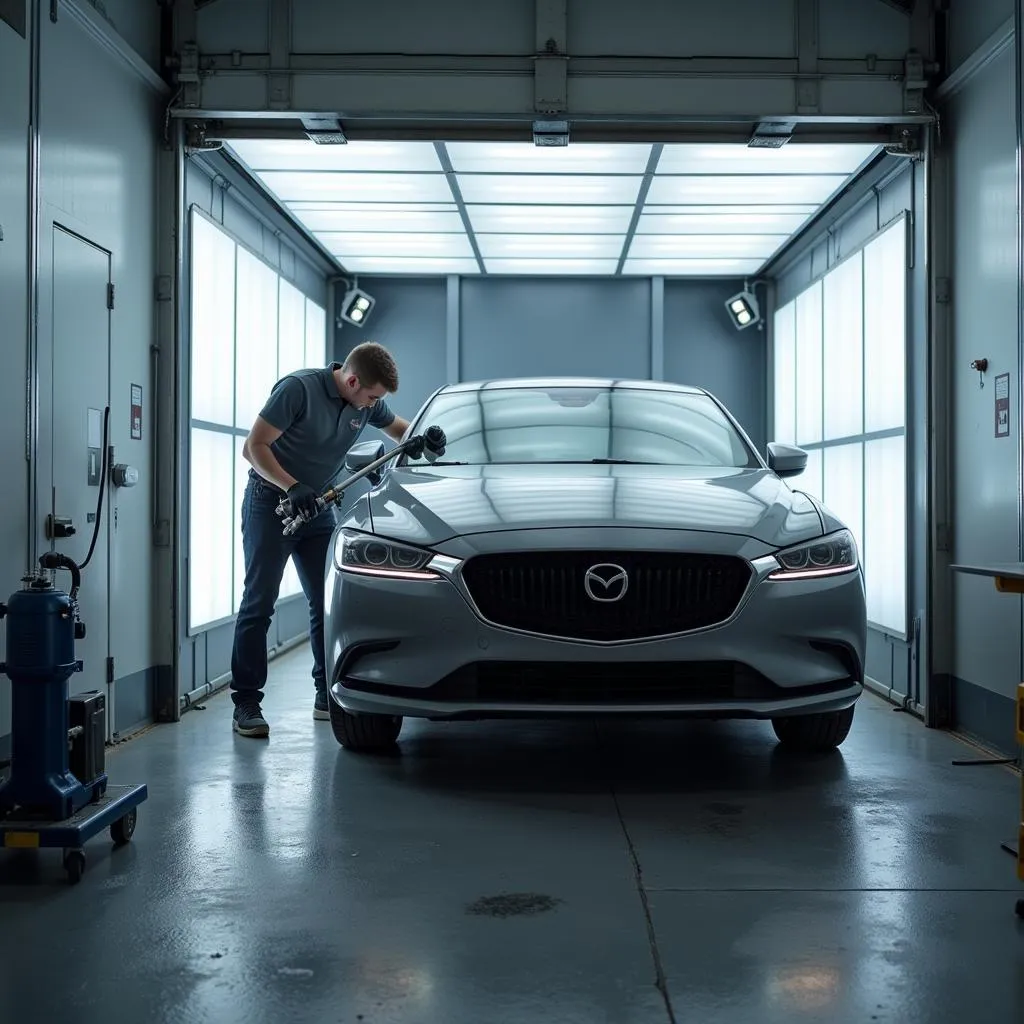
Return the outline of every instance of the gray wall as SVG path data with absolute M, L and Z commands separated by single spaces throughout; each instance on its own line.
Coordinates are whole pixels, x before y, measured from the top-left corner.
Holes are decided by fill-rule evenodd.
M 987 563 L 1018 560 L 1019 526 L 1018 468 L 1021 431 L 1018 344 L 1018 216 L 1014 45 L 1009 45 L 961 84 L 940 106 L 950 143 L 945 152 L 949 178 L 951 308 L 949 316 L 952 339 L 950 357 L 951 559 L 952 563 Z M 1021 599 L 996 592 L 991 579 L 951 573 L 949 612 L 953 638 L 950 668 L 953 716 L 957 727 L 1002 749 L 1013 749 L 1014 693 L 1022 674 Z M 994 437 L 995 377 L 1002 373 L 1010 374 L 1010 437 Z M 993 28 L 1013 13 L 1010 4 L 990 2 L 978 6 L 973 2 L 952 7 L 962 20 L 986 15 L 985 28 Z M 982 356 L 990 361 L 983 388 L 969 363 Z M 972 38 L 982 43 L 986 37 L 980 30 Z
M 908 501 L 908 594 L 912 619 L 918 618 L 922 631 L 903 639 L 869 629 L 866 674 L 889 696 L 900 701 L 906 698 L 925 709 L 930 698 L 927 672 L 921 665 L 923 653 L 921 645 L 928 603 L 928 508 L 926 496 L 929 471 L 927 437 L 923 419 L 927 403 L 927 359 L 928 325 L 924 301 L 927 291 L 923 204 L 924 171 L 922 164 L 893 158 L 880 166 L 878 172 L 850 190 L 844 201 L 799 239 L 772 270 L 775 275 L 772 309 L 783 306 L 834 265 L 864 246 L 880 229 L 905 213 L 912 215 L 911 258 L 913 268 L 909 287 L 907 336 L 908 372 L 907 455 L 909 480 Z
M 401 377 L 395 407 L 409 417 L 435 389 L 446 382 L 509 375 L 572 374 L 664 379 L 707 387 L 728 405 L 763 452 L 765 442 L 766 334 L 753 330 L 736 332 L 725 310 L 725 300 L 742 287 L 742 282 L 633 279 L 490 278 L 410 279 L 360 277 L 359 285 L 377 300 L 373 319 L 364 330 L 346 324 L 335 336 L 338 359 L 362 340 L 376 340 L 390 348 L 398 360 Z
M 149 445 L 129 440 L 130 382 L 144 382 L 143 438 L 150 438 L 149 346 L 154 340 L 153 286 L 156 254 L 157 149 L 167 91 L 153 69 L 137 55 L 119 56 L 116 51 L 129 49 L 122 39 L 102 33 L 111 31 L 91 7 L 60 3 L 55 24 L 45 11 L 39 36 L 41 77 L 39 171 L 39 347 L 40 443 L 31 454 L 37 469 L 41 518 L 49 506 L 49 405 L 43 400 L 50 390 L 51 313 L 46 300 L 51 288 L 49 252 L 55 222 L 110 250 L 117 301 L 111 320 L 111 442 L 149 481 L 152 468 Z M 0 21 L 0 59 L 4 84 L 0 94 L 0 217 L 5 239 L 0 245 L 0 295 L 8 369 L 0 381 L 0 421 L 5 439 L 0 458 L 5 484 L 5 514 L 0 523 L 0 590 L 6 598 L 28 565 L 30 530 L 43 550 L 42 522 L 28 523 L 26 445 L 26 315 L 30 307 L 28 241 L 30 198 L 27 170 L 31 44 Z M 141 628 L 113 630 L 112 646 L 116 675 L 116 722 L 123 733 L 150 716 L 157 659 L 151 630 L 154 568 L 147 486 L 118 496 L 118 528 L 111 575 L 113 622 L 141 622 Z M 158 41 L 158 9 L 124 4 L 134 34 L 149 41 L 148 55 Z M 0 736 L 10 733 L 9 684 L 0 679 Z

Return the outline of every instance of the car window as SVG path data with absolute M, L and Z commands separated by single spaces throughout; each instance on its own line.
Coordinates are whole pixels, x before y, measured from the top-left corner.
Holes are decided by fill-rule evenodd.
M 448 442 L 444 460 L 476 465 L 610 460 L 685 466 L 750 467 L 760 464 L 716 403 L 706 395 L 632 388 L 565 388 L 486 388 L 475 391 L 443 392 L 433 398 L 419 420 L 418 430 L 435 423 L 445 431 Z M 423 458 L 406 462 L 411 465 L 425 463 Z

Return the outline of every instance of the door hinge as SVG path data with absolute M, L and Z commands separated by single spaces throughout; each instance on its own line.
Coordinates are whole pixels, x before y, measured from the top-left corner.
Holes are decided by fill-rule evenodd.
M 114 673 L 114 658 L 109 656 L 106 660 L 106 681 L 108 684 L 112 684 L 115 678 Z
M 113 283 L 107 283 L 107 306 L 108 310 L 113 310 L 115 306 L 115 287 Z

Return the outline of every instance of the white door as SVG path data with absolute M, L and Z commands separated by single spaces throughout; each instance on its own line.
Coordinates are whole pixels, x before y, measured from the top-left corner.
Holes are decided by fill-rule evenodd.
M 54 225 L 53 246 L 52 486 L 50 512 L 57 529 L 48 529 L 50 548 L 67 555 L 84 568 L 78 600 L 87 635 L 76 644 L 77 656 L 84 662 L 83 671 L 70 677 L 70 693 L 98 690 L 106 695 L 106 717 L 108 740 L 115 729 L 112 686 L 107 684 L 110 628 L 109 560 L 111 492 L 108 474 L 99 511 L 104 419 L 110 396 L 110 253 Z M 58 587 L 69 591 L 71 582 L 68 572 L 58 571 Z M 59 523 L 70 523 L 71 533 Z

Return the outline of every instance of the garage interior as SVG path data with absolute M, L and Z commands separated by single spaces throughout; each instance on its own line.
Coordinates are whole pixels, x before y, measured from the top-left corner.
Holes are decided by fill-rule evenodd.
M 164 1020 L 728 1022 L 1024 1020 L 1024 921 L 1013 912 L 1021 891 L 1024 604 L 977 569 L 1024 561 L 1022 145 L 1022 0 L 722 0 L 717 4 L 556 0 L 351 5 L 302 0 L 0 0 L 0 298 L 9 371 L 0 377 L 5 514 L 0 522 L 0 600 L 52 549 L 87 563 L 78 597 L 86 627 L 69 691 L 105 695 L 106 766 L 113 783 L 149 787 L 131 843 L 90 842 L 80 883 L 68 887 L 58 850 L 0 849 L 0 1003 L 9 1014 L 100 1021 L 112 1011 Z M 291 370 L 339 361 L 363 339 L 392 351 L 402 378 L 391 406 L 408 419 L 444 383 L 536 374 L 664 381 L 706 387 L 734 414 L 762 456 L 772 440 L 806 449 L 807 470 L 789 484 L 822 500 L 855 531 L 864 561 L 869 626 L 865 686 L 848 740 L 827 757 L 787 758 L 763 721 L 407 722 L 395 757 L 353 757 L 311 713 L 309 610 L 290 564 L 268 633 L 270 743 L 233 736 L 229 691 L 233 627 L 242 591 L 243 440 L 275 380 Z M 0 763 L 9 771 L 13 729 L 10 679 L 0 674 Z M 538 481 L 538 500 L 557 507 L 558 491 Z M 750 322 L 729 310 L 743 295 Z

